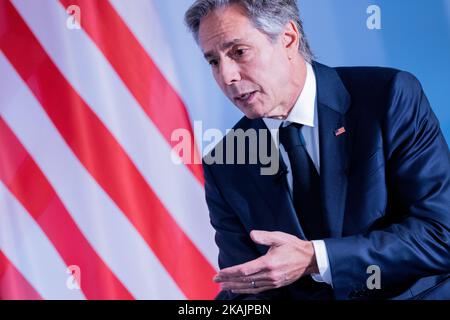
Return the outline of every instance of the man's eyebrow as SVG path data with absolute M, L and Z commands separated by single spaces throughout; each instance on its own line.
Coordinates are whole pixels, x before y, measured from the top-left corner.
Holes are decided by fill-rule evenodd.
M 242 41 L 241 39 L 236 39 L 226 42 L 221 46 L 221 50 L 225 50 L 229 48 Z M 215 56 L 215 52 L 213 51 L 209 51 L 205 53 L 204 54 L 205 59 L 207 59 Z

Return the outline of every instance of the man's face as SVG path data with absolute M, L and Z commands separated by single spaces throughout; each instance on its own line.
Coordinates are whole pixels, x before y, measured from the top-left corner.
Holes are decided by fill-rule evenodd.
M 291 76 L 292 72 L 289 60 L 289 51 L 283 43 L 282 37 L 275 42 L 271 41 L 266 35 L 257 29 L 247 17 L 244 10 L 239 5 L 233 5 L 228 7 L 215 10 L 201 20 L 199 31 L 199 41 L 205 57 L 210 64 L 215 79 L 226 96 L 250 119 L 265 117 L 280 117 L 286 115 L 286 110 L 291 108 L 293 103 L 292 95 Z

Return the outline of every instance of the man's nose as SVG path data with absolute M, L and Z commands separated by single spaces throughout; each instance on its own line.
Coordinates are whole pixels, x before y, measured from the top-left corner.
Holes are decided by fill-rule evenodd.
M 239 67 L 237 63 L 231 60 L 232 61 L 223 61 L 220 65 L 220 72 L 222 80 L 225 85 L 230 85 L 241 80 L 240 72 Z

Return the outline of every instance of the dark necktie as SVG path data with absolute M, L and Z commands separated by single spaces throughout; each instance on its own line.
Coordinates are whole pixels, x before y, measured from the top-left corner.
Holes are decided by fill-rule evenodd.
M 302 133 L 301 132 L 302 125 L 293 123 L 285 127 L 281 127 L 279 131 L 280 142 L 286 150 L 290 161 L 293 180 L 293 200 L 294 204 L 300 224 L 306 236 L 309 240 L 320 239 L 323 232 L 323 225 L 321 225 L 321 220 L 322 216 L 321 212 L 320 189 L 320 177 L 312 161 L 307 152 Z

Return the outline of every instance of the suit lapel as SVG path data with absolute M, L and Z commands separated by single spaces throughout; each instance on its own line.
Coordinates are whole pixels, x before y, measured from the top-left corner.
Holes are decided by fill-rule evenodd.
M 345 202 L 347 186 L 347 177 L 346 173 L 347 161 L 347 148 L 348 132 L 339 136 L 334 135 L 336 130 L 343 127 L 348 131 L 348 125 L 346 125 L 345 117 L 324 105 L 319 103 L 319 128 L 320 152 L 321 164 L 320 169 L 322 212 L 326 226 L 328 236 L 333 237 L 339 236 L 342 232 L 343 216 L 345 209 Z
M 322 208 L 322 212 L 325 220 L 327 232 L 330 237 L 336 237 L 341 236 L 342 232 L 345 208 L 347 185 L 347 171 L 350 154 L 350 150 L 352 134 L 352 125 L 346 115 L 350 105 L 350 97 L 336 71 L 320 64 L 314 63 L 314 68 L 317 80 L 317 95 L 319 123 L 320 157 L 320 169 Z M 345 127 L 345 133 L 338 134 L 337 130 Z

